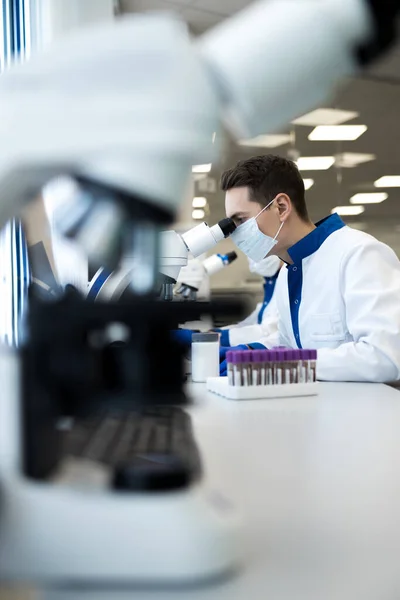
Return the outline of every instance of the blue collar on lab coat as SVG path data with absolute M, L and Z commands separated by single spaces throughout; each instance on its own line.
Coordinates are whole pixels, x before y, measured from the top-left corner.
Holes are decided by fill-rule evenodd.
M 288 253 L 294 264 L 298 264 L 305 258 L 316 252 L 327 238 L 335 231 L 340 229 L 345 226 L 345 224 L 338 214 L 335 213 L 327 217 L 316 223 L 316 228 L 298 242 L 288 249 Z

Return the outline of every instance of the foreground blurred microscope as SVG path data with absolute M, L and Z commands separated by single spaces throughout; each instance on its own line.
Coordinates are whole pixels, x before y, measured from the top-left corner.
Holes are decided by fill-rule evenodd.
M 72 293 L 46 307 L 32 301 L 28 317 L 26 341 L 18 354 L 3 350 L 0 365 L 3 390 L 0 419 L 0 578 L 65 583 L 193 582 L 225 573 L 238 561 L 227 504 L 211 502 L 200 482 L 196 450 L 185 414 L 172 408 L 183 401 L 181 351 L 170 339 L 169 332 L 180 320 L 193 318 L 199 311 L 195 303 L 160 303 L 155 300 L 159 262 L 159 231 L 172 223 L 193 165 L 211 161 L 218 148 L 210 143 L 214 132 L 219 132 L 222 113 L 235 134 L 248 137 L 274 129 L 323 100 L 333 83 L 379 55 L 394 38 L 393 22 L 398 3 L 368 0 L 275 0 L 261 2 L 192 43 L 183 24 L 165 16 L 140 16 L 72 36 L 1 76 L 0 225 L 10 218 L 51 179 L 64 174 L 73 178 L 82 190 L 65 216 L 65 231 L 80 242 L 92 264 L 114 270 L 127 244 L 141 267 L 131 282 L 130 303 L 86 303 Z M 122 444 L 127 415 L 134 423 L 126 429 L 129 443 L 149 428 L 164 418 L 164 445 L 174 431 L 183 432 L 193 464 L 183 462 L 178 451 L 166 462 L 164 454 L 149 465 L 137 463 L 140 457 L 110 443 L 116 434 Z M 108 351 L 107 340 L 115 339 L 116 331 L 128 350 L 121 356 Z M 65 415 L 77 422 L 70 432 L 61 430 Z M 86 443 L 98 426 L 102 432 L 91 448 Z M 150 446 L 139 447 L 148 463 Z M 93 484 L 84 494 L 73 487 Z M 73 464 L 68 472 L 67 454 Z

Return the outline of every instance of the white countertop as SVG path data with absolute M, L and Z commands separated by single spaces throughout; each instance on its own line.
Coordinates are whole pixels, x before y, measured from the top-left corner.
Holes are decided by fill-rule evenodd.
M 150 599 L 175 600 L 356 600 L 394 600 L 400 596 L 400 393 L 395 389 L 377 384 L 323 383 L 318 397 L 233 402 L 207 393 L 203 384 L 192 384 L 189 388 L 194 399 L 191 410 L 197 439 L 202 452 L 207 484 L 223 492 L 242 514 L 243 528 L 240 543 L 243 549 L 242 571 L 224 583 L 195 590 L 149 592 L 132 590 L 115 594 L 109 591 L 80 594 L 66 592 L 45 596 L 62 600 L 146 600 Z

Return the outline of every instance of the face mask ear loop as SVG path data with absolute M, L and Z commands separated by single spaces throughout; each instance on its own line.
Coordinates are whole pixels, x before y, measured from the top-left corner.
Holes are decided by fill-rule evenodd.
M 263 212 L 274 202 L 275 198 L 271 201 L 271 202 L 266 205 L 254 218 L 255 218 L 256 221 L 257 219 L 262 212 Z
M 284 221 L 282 221 L 280 226 L 274 238 L 275 241 L 278 236 L 284 224 Z

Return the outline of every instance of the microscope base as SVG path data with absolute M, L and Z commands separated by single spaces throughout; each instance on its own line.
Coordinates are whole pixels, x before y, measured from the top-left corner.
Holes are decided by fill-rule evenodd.
M 228 502 L 215 494 L 209 494 L 201 484 L 180 492 L 131 494 L 101 490 L 73 489 L 60 485 L 38 484 L 19 479 L 12 480 L 1 481 L 2 501 L 0 552 L 0 579 L 13 582 L 27 581 L 35 584 L 52 585 L 82 584 L 87 585 L 131 585 L 194 584 L 228 574 L 238 563 L 237 524 L 234 512 Z

